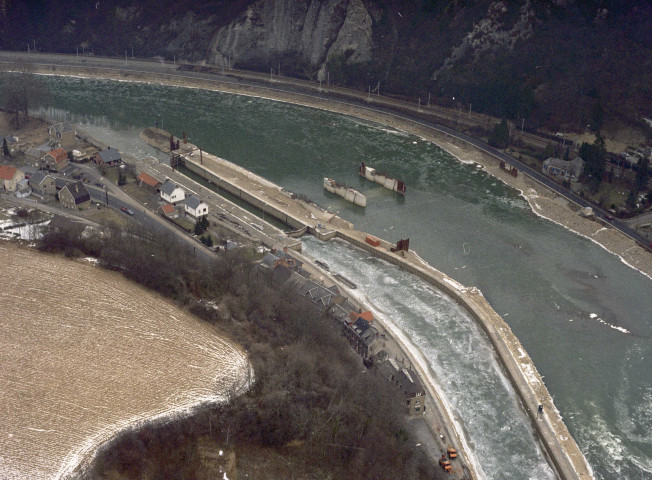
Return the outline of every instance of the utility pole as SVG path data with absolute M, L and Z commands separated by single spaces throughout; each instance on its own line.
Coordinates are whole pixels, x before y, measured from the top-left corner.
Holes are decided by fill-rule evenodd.
M 128 57 L 127 54 L 127 50 L 125 50 L 125 64 L 127 64 Z
M 132 61 L 134 58 L 134 48 L 132 43 L 131 47 L 132 51 Z
M 76 47 L 76 55 L 78 58 L 78 47 Z
M 270 80 L 272 79 L 273 69 L 273 67 L 270 67 Z
M 430 107 L 430 98 L 431 94 L 429 92 L 428 95 L 428 101 L 427 106 Z
M 420 96 L 418 99 L 418 109 L 420 109 Z
M 524 117 L 522 118 L 521 133 L 523 133 L 524 125 Z
M 470 119 L 471 114 L 472 104 L 470 104 L 469 108 L 469 112 L 468 119 Z

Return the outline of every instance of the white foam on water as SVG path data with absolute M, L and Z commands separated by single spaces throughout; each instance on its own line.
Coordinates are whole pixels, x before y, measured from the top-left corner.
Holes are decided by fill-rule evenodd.
M 336 269 L 357 283 L 356 297 L 372 308 L 395 338 L 400 340 L 427 376 L 424 380 L 430 382 L 440 394 L 446 411 L 465 449 L 469 449 L 470 460 L 481 478 L 554 478 L 553 473 L 542 454 L 530 424 L 510 383 L 502 371 L 494 351 L 473 319 L 448 297 L 414 276 L 365 253 L 354 249 L 347 244 L 336 240 L 325 244 L 309 237 L 303 242 L 306 255 L 324 258 Z M 398 278 L 399 286 L 387 284 L 386 277 Z
M 624 328 L 610 323 L 601 318 L 596 314 L 592 312 L 589 316 L 589 317 L 599 323 L 606 325 L 611 328 L 625 334 L 630 334 L 632 333 L 628 330 Z

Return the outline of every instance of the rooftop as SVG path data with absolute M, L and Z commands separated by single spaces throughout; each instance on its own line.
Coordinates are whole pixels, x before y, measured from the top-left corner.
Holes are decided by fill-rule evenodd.
M 121 155 L 118 149 L 113 149 L 109 147 L 108 149 L 98 152 L 98 154 L 101 158 L 104 163 L 111 163 L 116 162 L 121 160 Z
M 162 193 L 169 196 L 173 193 L 175 189 L 179 188 L 178 185 L 177 185 L 168 179 L 162 185 L 160 189 L 161 193 Z
M 143 172 L 138 176 L 138 180 L 153 188 L 158 188 L 161 184 L 162 183 L 149 175 Z
M 199 198 L 192 195 L 191 195 L 187 197 L 186 196 L 185 203 L 189 208 L 193 209 L 197 209 L 203 202 Z
M 0 165 L 0 179 L 8 180 L 12 180 L 16 174 L 18 170 L 16 167 L 4 165 Z

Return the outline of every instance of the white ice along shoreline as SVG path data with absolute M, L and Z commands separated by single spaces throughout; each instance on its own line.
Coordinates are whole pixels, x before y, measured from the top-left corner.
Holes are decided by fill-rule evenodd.
M 488 171 L 482 164 L 472 160 L 464 160 L 459 156 L 443 146 L 435 140 L 429 140 L 420 135 L 415 134 L 396 127 L 390 127 L 397 131 L 406 133 L 408 135 L 413 135 L 422 140 L 437 146 L 456 159 L 460 164 L 476 164 L 478 169 L 486 170 L 485 172 L 498 180 L 505 185 L 520 192 L 520 194 L 528 203 L 534 214 L 559 225 L 571 232 L 592 241 L 610 253 L 619 258 L 622 263 L 652 280 L 652 276 L 640 270 L 628 262 L 621 256 L 613 252 L 599 242 L 585 235 L 580 233 L 557 221 L 537 211 L 533 206 L 533 200 L 528 197 L 523 191 L 510 185 L 503 180 Z M 93 75 L 82 75 L 47 73 L 37 73 L 37 75 L 59 77 L 66 77 L 83 79 L 87 80 L 100 79 L 119 82 L 128 83 L 153 84 L 186 89 L 214 91 L 228 94 L 261 99 L 294 105 L 302 106 L 306 108 L 312 108 L 356 119 L 361 118 L 350 114 L 346 114 L 320 107 L 306 105 L 300 102 L 294 102 L 287 100 L 280 100 L 275 98 L 262 95 L 253 95 L 248 93 L 234 92 L 225 92 L 219 89 L 163 83 L 141 80 L 133 80 L 106 78 Z M 376 122 L 381 130 L 386 125 L 381 122 Z
M 452 407 L 445 390 L 432 374 L 432 367 L 421 351 L 407 336 L 404 331 L 390 320 L 386 315 L 369 297 L 362 289 L 351 290 L 344 285 L 338 286 L 346 291 L 348 295 L 355 298 L 373 313 L 375 319 L 379 321 L 391 334 L 410 358 L 410 363 L 418 364 L 419 374 L 423 381 L 430 386 L 439 399 L 444 410 L 444 416 L 462 446 L 463 453 L 476 477 L 480 479 L 486 479 L 491 478 L 484 470 L 471 445 L 471 441 L 463 424 Z M 471 290 L 475 293 L 482 295 L 475 287 L 468 289 L 455 280 L 449 279 L 451 287 L 461 292 Z M 533 365 L 528 372 L 523 371 L 523 375 L 527 377 L 529 383 L 538 383 L 538 373 Z M 514 391 L 508 379 L 501 378 L 519 401 L 523 415 L 527 416 L 518 393 Z M 358 248 L 341 240 L 348 248 L 359 250 Z M 426 268 L 432 268 L 427 262 L 419 258 Z M 450 296 L 440 291 L 441 295 L 453 301 Z M 505 376 L 504 370 L 499 366 L 501 377 Z M 470 319 L 478 328 L 482 330 L 475 320 Z M 557 412 L 555 405 L 549 405 L 553 411 Z M 533 432 L 538 444 L 540 441 L 537 434 Z M 310 254 L 303 253 L 303 255 L 314 260 Z M 521 359 L 528 354 L 521 350 L 522 354 Z M 522 363 L 518 361 L 518 366 L 523 367 Z M 544 449 L 540 443 L 538 448 Z M 393 267 L 400 268 L 390 264 L 386 264 Z M 386 263 L 383 259 L 379 261 Z M 466 310 L 462 308 L 467 316 Z M 488 340 L 489 346 L 493 349 Z

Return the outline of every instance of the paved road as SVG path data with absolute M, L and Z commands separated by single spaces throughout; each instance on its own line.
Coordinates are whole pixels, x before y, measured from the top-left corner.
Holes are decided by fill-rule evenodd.
M 251 85 L 261 88 L 295 94 L 301 96 L 317 98 L 394 116 L 408 120 L 446 134 L 465 142 L 520 170 L 567 199 L 583 207 L 591 207 L 599 218 L 630 237 L 649 250 L 650 244 L 648 240 L 624 222 L 612 218 L 608 212 L 563 187 L 517 159 L 491 147 L 482 141 L 432 121 L 424 120 L 418 113 L 420 108 L 397 102 L 395 109 L 388 106 L 374 106 L 369 103 L 377 97 L 366 95 L 360 92 L 332 87 L 315 88 L 314 83 L 309 94 L 306 90 L 306 82 L 284 77 L 273 77 L 263 83 L 261 74 L 236 70 L 224 70 L 224 75 L 177 70 L 179 65 L 163 61 L 157 62 L 129 59 L 128 60 L 88 56 L 37 54 L 30 54 L 0 51 L 0 63 L 14 63 L 21 58 L 40 65 L 60 65 L 124 71 L 136 73 L 141 72 L 183 78 L 238 85 Z M 383 98 L 385 104 L 391 99 Z M 414 113 L 405 112 L 411 109 Z

